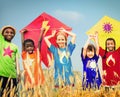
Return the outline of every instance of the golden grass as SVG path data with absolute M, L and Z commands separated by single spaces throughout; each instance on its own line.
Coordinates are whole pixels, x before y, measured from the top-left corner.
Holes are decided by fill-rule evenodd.
M 114 90 L 110 89 L 109 92 L 105 92 L 104 88 L 102 87 L 101 86 L 100 90 L 91 90 L 93 89 L 84 91 L 82 89 L 82 83 L 81 79 L 82 81 L 82 77 L 80 73 L 81 72 L 74 72 L 75 76 L 75 86 L 73 87 L 65 87 L 57 89 L 54 88 L 53 72 L 53 70 L 51 69 L 48 70 L 44 70 L 45 80 L 45 81 L 44 85 L 37 87 L 33 88 L 35 89 L 27 90 L 25 89 L 23 80 L 22 80 L 19 82 L 18 87 L 19 87 L 18 90 L 19 92 L 18 93 L 19 97 L 120 97 L 120 91 L 119 86 Z M 15 93 L 14 95 L 14 90 L 16 89 L 12 89 L 11 91 L 10 89 L 10 94 L 11 96 L 9 97 L 16 97 Z M 7 97 L 6 95 L 9 93 L 6 91 L 5 90 L 3 97 Z M 23 79 L 23 75 L 22 74 L 22 79 Z M 0 84 L 1 86 L 1 82 Z

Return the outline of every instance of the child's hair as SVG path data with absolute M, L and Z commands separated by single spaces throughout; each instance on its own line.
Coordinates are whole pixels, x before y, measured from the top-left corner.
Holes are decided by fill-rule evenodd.
M 31 39 L 26 39 L 23 44 L 24 48 L 25 51 L 25 45 L 27 42 L 31 42 L 33 45 L 34 47 L 34 41 Z
M 113 41 L 115 46 L 114 47 L 114 51 L 116 48 L 116 43 L 114 39 L 112 38 L 107 38 L 106 42 L 105 43 L 105 53 L 103 57 L 105 59 L 106 58 L 107 48 L 107 41 L 112 40 Z
M 92 44 L 90 44 L 87 46 L 87 50 L 92 51 L 94 50 L 95 55 L 96 53 L 96 49 L 94 45 Z

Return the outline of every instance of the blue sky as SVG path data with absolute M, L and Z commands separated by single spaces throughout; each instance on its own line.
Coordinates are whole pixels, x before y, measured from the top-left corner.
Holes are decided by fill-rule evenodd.
M 82 66 L 80 54 L 81 53 L 81 49 L 84 45 L 85 41 L 86 43 L 87 37 L 86 32 L 99 21 L 102 17 L 106 15 L 111 17 L 115 19 L 120 21 L 120 10 L 119 12 L 120 6 L 120 0 L 0 0 L 0 28 L 5 25 L 11 25 L 15 27 L 17 31 L 17 33 L 15 37 L 12 42 L 13 42 L 18 46 L 21 54 L 21 37 L 19 31 L 28 24 L 41 14 L 43 12 L 45 12 L 51 15 L 64 23 L 69 26 L 73 28 L 72 32 L 76 33 L 77 37 L 76 42 L 76 48 L 73 53 L 72 57 L 73 69 L 75 70 L 82 71 Z M 22 68 L 22 64 L 20 64 L 21 66 L 21 70 Z

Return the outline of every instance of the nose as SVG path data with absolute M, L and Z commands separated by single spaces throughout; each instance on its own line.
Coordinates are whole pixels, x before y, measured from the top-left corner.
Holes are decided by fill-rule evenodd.
M 89 53 L 91 54 L 93 52 L 90 51 Z
M 9 35 L 11 35 L 10 31 L 8 34 Z
M 13 33 L 12 32 L 8 32 L 8 35 L 12 35 Z

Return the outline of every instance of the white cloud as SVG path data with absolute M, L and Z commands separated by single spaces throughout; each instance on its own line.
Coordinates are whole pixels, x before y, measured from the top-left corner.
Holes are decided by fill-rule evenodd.
M 83 15 L 76 11 L 68 11 L 60 10 L 56 10 L 55 9 L 54 14 L 58 19 L 69 22 L 74 23 L 79 23 L 81 19 L 82 20 L 83 19 Z

